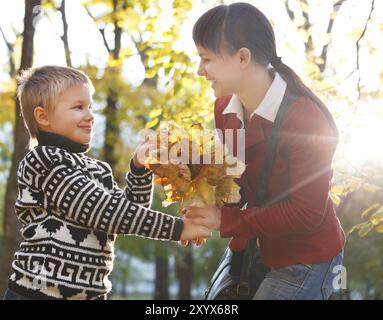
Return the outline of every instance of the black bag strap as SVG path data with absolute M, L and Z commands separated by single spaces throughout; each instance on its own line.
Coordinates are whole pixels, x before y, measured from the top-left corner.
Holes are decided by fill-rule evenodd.
M 268 185 L 275 157 L 275 153 L 278 137 L 279 129 L 280 129 L 285 115 L 289 106 L 299 97 L 295 95 L 284 95 L 273 126 L 271 136 L 268 143 L 267 151 L 261 172 L 261 175 L 259 179 L 257 188 L 254 195 L 255 205 L 259 207 L 262 207 L 267 205 L 266 201 Z M 247 243 L 244 255 L 237 288 L 237 293 L 240 295 L 248 295 L 250 292 L 249 278 L 254 259 L 257 244 L 256 243 L 256 239 L 250 239 Z
M 279 109 L 273 126 L 271 136 L 269 140 L 266 156 L 264 160 L 260 178 L 259 179 L 257 188 L 255 191 L 255 196 L 254 198 L 256 206 L 261 207 L 266 205 L 267 190 L 270 177 L 275 157 L 275 152 L 278 139 L 278 133 L 280 129 L 285 115 L 287 111 L 289 106 L 299 97 L 295 95 L 285 95 L 282 101 Z

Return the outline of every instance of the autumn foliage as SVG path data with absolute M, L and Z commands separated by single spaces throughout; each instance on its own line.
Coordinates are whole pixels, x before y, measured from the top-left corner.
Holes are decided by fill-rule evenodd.
M 189 127 L 183 127 L 172 121 L 167 123 L 167 127 L 159 131 L 157 135 L 157 152 L 147 159 L 146 166 L 154 172 L 158 177 L 154 182 L 163 186 L 167 197 L 163 202 L 164 207 L 180 200 L 181 207 L 190 206 L 201 206 L 213 204 L 221 206 L 225 203 L 236 203 L 240 201 L 239 186 L 235 181 L 243 172 L 244 164 L 229 154 L 224 146 L 211 131 L 205 130 L 201 124 L 194 124 Z M 235 174 L 230 170 L 236 168 Z

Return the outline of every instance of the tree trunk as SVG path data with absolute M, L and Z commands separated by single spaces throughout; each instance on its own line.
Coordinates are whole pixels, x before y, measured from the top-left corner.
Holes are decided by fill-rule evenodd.
M 27 151 L 28 138 L 28 134 L 24 126 L 24 122 L 20 115 L 21 114 L 19 101 L 16 98 L 16 113 L 14 129 L 14 151 L 12 157 L 12 162 L 10 172 L 7 183 L 4 205 L 4 219 L 3 223 L 4 235 L 4 247 L 0 270 L 0 292 L 4 292 L 6 288 L 8 279 L 11 272 L 11 265 L 14 253 L 18 248 L 21 240 L 20 230 L 20 226 L 14 211 L 14 205 L 18 194 L 17 181 L 17 168 L 21 159 L 24 157 Z M 41 5 L 41 0 L 25 0 L 25 7 L 24 26 L 21 61 L 19 72 L 32 66 L 33 56 L 33 41 L 35 29 L 33 21 L 36 15 L 33 11 L 34 6 Z
M 179 293 L 178 300 L 191 300 L 191 288 L 193 273 L 193 261 L 192 250 L 191 245 L 187 245 L 189 246 L 179 254 L 176 258 L 176 272 L 179 283 Z
M 105 110 L 106 124 L 104 139 L 103 156 L 104 160 L 110 165 L 112 169 L 115 169 L 117 162 L 116 148 L 119 144 L 120 136 L 120 130 L 118 116 L 118 92 L 114 91 L 112 88 L 108 94 L 107 101 L 107 105 Z M 113 0 L 113 12 L 115 16 L 114 25 L 114 49 L 111 51 L 109 51 L 112 56 L 114 60 L 118 60 L 120 55 L 121 43 L 122 29 L 119 25 L 119 22 L 116 16 L 118 13 L 118 0 Z M 121 72 L 121 68 L 117 66 L 111 68 L 115 68 L 114 72 L 119 73 Z M 119 173 L 115 176 L 117 183 L 120 183 L 120 176 Z M 107 48 L 109 50 L 108 45 Z
M 167 250 L 164 250 L 164 247 L 160 247 L 156 245 L 155 271 L 155 287 L 154 300 L 169 300 L 169 273 L 168 254 Z
M 106 120 L 106 125 L 104 137 L 103 157 L 106 162 L 110 165 L 112 169 L 115 169 L 117 162 L 117 158 L 115 152 L 116 147 L 118 144 L 120 130 L 119 129 L 119 122 L 117 118 L 117 110 L 118 112 L 117 103 L 117 94 L 112 91 L 108 95 L 106 108 L 104 113 Z M 118 174 L 115 179 L 118 181 Z

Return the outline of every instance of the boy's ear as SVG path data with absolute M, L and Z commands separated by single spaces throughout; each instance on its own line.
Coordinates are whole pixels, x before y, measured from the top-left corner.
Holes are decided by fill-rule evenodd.
M 238 52 L 241 65 L 241 66 L 246 67 L 251 61 L 251 52 L 248 48 L 244 47 L 240 49 L 239 48 Z
M 34 112 L 33 112 L 35 120 L 39 126 L 47 126 L 50 124 L 46 110 L 42 107 L 41 106 L 37 106 L 36 108 L 35 106 Z

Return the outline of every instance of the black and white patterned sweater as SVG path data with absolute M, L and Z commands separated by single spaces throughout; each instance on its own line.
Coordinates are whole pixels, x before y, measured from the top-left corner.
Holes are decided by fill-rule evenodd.
M 13 273 L 10 278 L 8 285 L 10 289 L 26 297 L 41 299 L 105 299 L 107 294 L 111 289 L 111 283 L 108 278 L 113 268 L 114 252 L 114 244 L 117 234 L 135 235 L 147 238 L 179 241 L 183 226 L 183 220 L 175 217 L 148 209 L 151 202 L 152 188 L 152 174 L 149 170 L 135 168 L 131 162 L 131 170 L 126 176 L 127 186 L 122 191 L 114 181 L 111 169 L 107 163 L 87 157 L 82 153 L 70 152 L 78 150 L 77 145 L 64 137 L 44 133 L 41 144 L 29 152 L 20 163 L 18 171 L 18 183 L 19 193 L 15 207 L 17 216 L 22 225 L 21 231 L 23 240 L 12 264 Z

